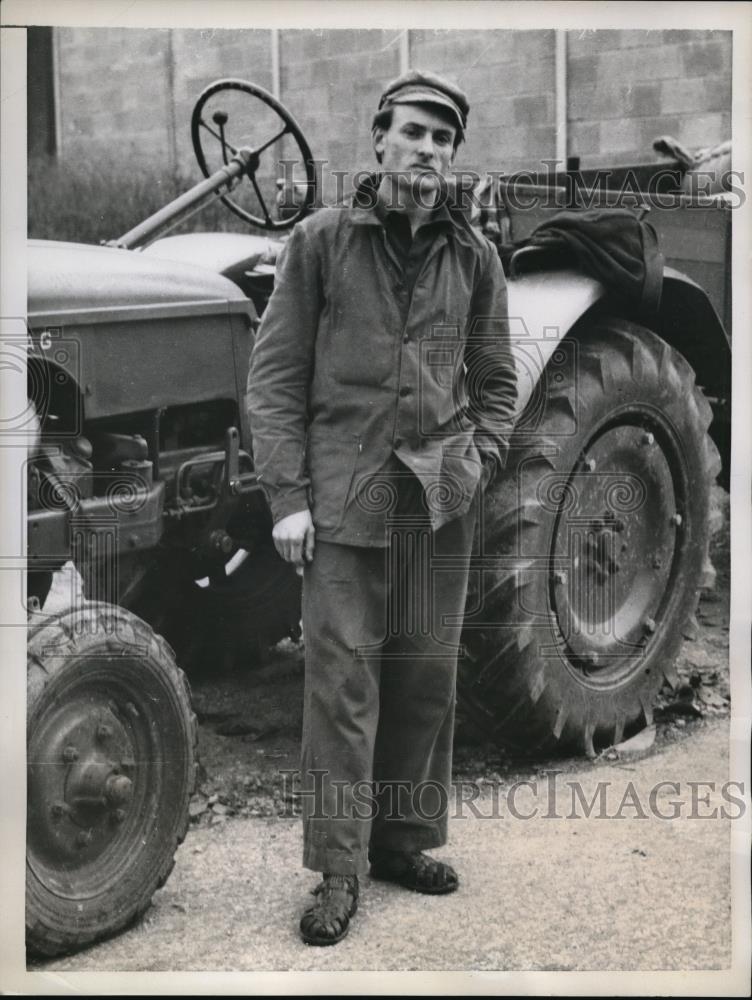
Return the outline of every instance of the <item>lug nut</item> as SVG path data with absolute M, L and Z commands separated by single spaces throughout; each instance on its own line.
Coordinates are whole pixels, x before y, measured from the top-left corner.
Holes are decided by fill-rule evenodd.
M 653 434 L 647 431 L 641 438 L 642 444 L 647 445 L 653 445 L 655 442 L 655 438 Z
M 643 622 L 645 631 L 651 634 L 655 632 L 656 628 L 656 622 L 652 618 L 648 618 Z
M 66 763 L 75 763 L 79 758 L 79 753 L 76 747 L 72 745 L 64 747 L 63 754 L 63 758 Z
M 659 558 L 654 558 L 652 565 L 654 569 L 658 569 L 662 568 L 662 560 Z
M 106 782 L 105 795 L 110 802 L 115 805 L 122 805 L 130 800 L 132 793 L 132 782 L 126 776 L 120 775 L 111 775 Z
M 50 811 L 53 818 L 58 819 L 62 817 L 68 813 L 68 808 L 66 804 L 57 802 L 53 804 Z
M 671 516 L 670 521 L 673 524 L 678 527 L 682 524 L 682 516 L 678 513 L 676 513 Z
M 554 579 L 556 583 L 562 585 L 566 585 L 567 581 L 567 576 L 566 572 L 562 571 L 556 571 L 554 574 Z
M 597 653 L 591 652 L 584 655 L 584 661 L 589 665 L 594 667 L 598 667 L 600 663 L 600 659 Z
M 586 469 L 590 472 L 594 471 L 596 467 L 596 463 L 594 459 L 589 458 L 584 461 L 584 465 Z
M 88 845 L 92 839 L 92 835 L 90 830 L 81 830 L 76 837 L 76 845 L 80 847 L 84 847 Z
M 113 811 L 112 816 L 113 821 L 119 824 L 123 822 L 125 818 L 126 814 L 124 809 L 120 808 Z
M 102 724 L 98 726 L 96 733 L 97 740 L 103 741 L 109 739 L 112 735 L 112 731 L 111 727 L 105 724 Z

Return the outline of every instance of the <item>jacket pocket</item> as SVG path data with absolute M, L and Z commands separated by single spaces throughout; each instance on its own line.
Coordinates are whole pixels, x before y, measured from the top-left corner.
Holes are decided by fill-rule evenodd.
M 382 326 L 362 321 L 356 324 L 342 325 L 332 332 L 332 347 L 326 360 L 332 377 L 338 385 L 356 388 L 381 387 L 393 379 L 396 368 L 395 353 L 396 337 L 392 326 L 385 322 Z
M 312 428 L 309 433 L 307 458 L 311 487 L 312 515 L 316 529 L 334 530 L 341 524 L 354 477 L 361 446 L 360 438 L 356 435 L 337 433 L 328 433 L 326 429 Z

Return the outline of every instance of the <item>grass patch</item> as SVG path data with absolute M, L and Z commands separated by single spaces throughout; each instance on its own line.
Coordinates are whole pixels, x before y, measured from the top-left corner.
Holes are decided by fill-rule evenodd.
M 149 163 L 98 156 L 77 162 L 58 161 L 50 157 L 32 157 L 28 163 L 28 233 L 31 238 L 96 244 L 119 237 L 195 184 L 199 177 L 197 169 L 192 175 L 172 175 L 169 171 Z M 170 233 L 216 231 L 249 232 L 250 228 L 234 215 L 220 202 L 214 202 Z

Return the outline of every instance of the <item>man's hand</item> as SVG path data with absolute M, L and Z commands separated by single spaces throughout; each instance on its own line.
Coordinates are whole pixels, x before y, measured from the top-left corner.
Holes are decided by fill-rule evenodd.
M 315 531 L 310 511 L 306 509 L 281 518 L 273 527 L 272 535 L 276 549 L 283 559 L 294 564 L 301 570 L 305 561 L 310 562 L 313 558 L 315 543 Z

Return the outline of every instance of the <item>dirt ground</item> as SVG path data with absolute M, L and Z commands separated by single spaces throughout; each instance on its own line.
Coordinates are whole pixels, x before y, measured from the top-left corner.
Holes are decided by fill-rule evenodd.
M 470 742 L 466 732 L 454 755 L 456 787 L 477 789 L 476 811 L 463 807 L 450 824 L 450 842 L 441 854 L 458 867 L 464 880 L 458 894 L 437 900 L 364 879 L 362 905 L 348 939 L 336 948 L 314 949 L 300 943 L 296 923 L 317 877 L 301 868 L 301 838 L 295 796 L 279 772 L 298 767 L 303 678 L 301 649 L 290 642 L 281 644 L 268 664 L 253 673 L 192 683 L 200 727 L 201 776 L 191 807 L 192 824 L 174 871 L 143 920 L 120 936 L 73 955 L 29 966 L 38 971 L 113 970 L 438 969 L 715 969 L 727 967 L 731 956 L 729 837 L 734 813 L 718 794 L 728 775 L 729 695 L 728 656 L 728 497 L 718 491 L 722 525 L 712 544 L 718 586 L 700 602 L 696 629 L 685 638 L 678 663 L 680 686 L 662 693 L 654 731 L 644 733 L 636 749 L 605 750 L 594 761 L 522 759 L 488 744 Z M 515 819 L 505 807 L 510 787 L 521 779 L 536 782 L 541 795 L 555 769 L 561 782 L 578 784 L 589 801 L 598 782 L 608 782 L 608 816 L 566 818 L 571 798 L 564 800 L 563 817 Z M 680 816 L 667 821 L 646 805 L 658 781 L 678 781 Z M 697 805 L 690 781 L 714 782 L 709 804 Z M 648 816 L 629 806 L 616 816 L 629 782 Z M 714 822 L 698 822 L 691 810 L 718 808 Z M 668 804 L 672 797 L 664 788 L 655 802 Z M 521 810 L 531 803 L 520 796 Z

